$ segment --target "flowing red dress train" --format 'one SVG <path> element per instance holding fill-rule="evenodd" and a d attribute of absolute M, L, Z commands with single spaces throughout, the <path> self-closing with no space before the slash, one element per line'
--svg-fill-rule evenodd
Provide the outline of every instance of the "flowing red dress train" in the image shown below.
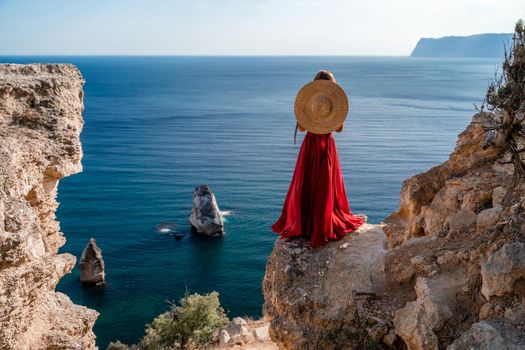
<path fill-rule="evenodd" d="M 302 144 L 291 183 L 285 200 L 280 218 L 272 226 L 272 230 L 284 237 L 305 236 L 310 238 L 311 247 L 319 247 L 330 241 L 341 239 L 347 234 L 355 230 L 364 223 L 364 219 L 351 213 L 348 202 L 334 138 L 331 134 L 315 134 L 307 132 Z"/>

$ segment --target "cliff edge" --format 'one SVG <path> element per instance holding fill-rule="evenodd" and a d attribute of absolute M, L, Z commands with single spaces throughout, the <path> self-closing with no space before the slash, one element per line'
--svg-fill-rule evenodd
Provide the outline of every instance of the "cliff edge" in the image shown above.
<path fill-rule="evenodd" d="M 509 150 L 496 147 L 483 148 L 487 135 L 483 125 L 499 118 L 491 113 L 477 113 L 467 129 L 459 135 L 456 148 L 445 163 L 406 180 L 402 186 L 399 210 L 388 217 L 383 225 L 369 225 L 337 242 L 332 242 L 317 250 L 311 249 L 304 239 L 278 239 L 268 261 L 263 286 L 265 316 L 270 320 L 269 334 L 284 349 L 407 349 L 412 350 L 465 349 L 525 349 L 525 184 L 522 178 L 517 178 Z M 515 115 L 524 120 L 525 107 Z M 519 144 L 517 149 L 525 149 L 525 144 Z"/>
<path fill-rule="evenodd" d="M 77 68 L 71 65 L 55 65 L 37 64 L 27 65 L 1 64 L 0 69 L 0 349 L 96 349 L 92 327 L 98 315 L 96 311 L 73 304 L 67 296 L 54 290 L 61 277 L 70 272 L 75 263 L 75 257 L 70 254 L 58 254 L 58 249 L 66 242 L 55 219 L 57 186 L 60 179 L 81 171 L 82 150 L 79 137 L 83 123 L 81 114 L 83 110 L 83 79 Z"/>

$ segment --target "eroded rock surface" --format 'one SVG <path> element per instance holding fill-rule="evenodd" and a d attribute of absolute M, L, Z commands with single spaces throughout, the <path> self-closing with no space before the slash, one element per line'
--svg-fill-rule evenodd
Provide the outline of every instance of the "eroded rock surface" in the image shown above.
<path fill-rule="evenodd" d="M 193 192 L 193 203 L 192 212 L 189 219 L 194 231 L 209 236 L 221 236 L 224 232 L 224 223 L 222 215 L 220 211 L 214 194 L 209 185 L 198 185 Z"/>
<path fill-rule="evenodd" d="M 388 225 L 389 242 L 391 246 L 397 246 L 412 238 L 428 235 L 450 230 L 450 222 L 454 222 L 458 213 L 466 218 L 463 226 L 454 225 L 453 229 L 475 228 L 471 213 L 475 213 L 478 219 L 481 212 L 492 207 L 492 194 L 494 190 L 502 185 L 508 177 L 509 168 L 502 168 L 492 169 L 492 165 L 505 166 L 496 161 L 501 157 L 501 150 L 493 148 L 483 149 L 483 144 L 486 138 L 486 134 L 482 128 L 484 121 L 489 117 L 485 112 L 474 115 L 472 122 L 463 133 L 459 135 L 457 146 L 447 162 L 433 168 L 427 172 L 419 174 L 404 181 L 401 192 L 399 211 L 389 216 L 386 220 Z M 462 209 L 469 211 L 467 213 L 459 211 Z M 481 218 L 484 222 L 483 216 L 487 216 L 485 212 Z"/>
<path fill-rule="evenodd" d="M 488 259 L 481 267 L 481 273 L 483 282 L 481 291 L 485 298 L 489 299 L 493 296 L 503 296 L 507 293 L 512 292 L 515 282 L 520 279 L 525 279 L 525 243 L 520 242 L 506 244 L 496 252 L 490 255 Z"/>
<path fill-rule="evenodd" d="M 55 218 L 57 188 L 59 179 L 81 171 L 82 152 L 79 137 L 83 123 L 81 114 L 83 109 L 82 75 L 73 65 L 15 65 L 1 64 L 0 69 L 0 349 L 95 349 L 95 337 L 91 329 L 99 313 L 72 303 L 68 297 L 54 290 L 61 277 L 71 271 L 75 264 L 75 259 L 70 253 L 58 254 L 58 249 L 66 242 Z"/>
<path fill-rule="evenodd" d="M 386 237 L 380 226 L 365 224 L 359 231 L 348 235 L 340 241 L 330 243 L 323 247 L 316 249 L 311 248 L 308 240 L 300 238 L 292 239 L 278 239 L 268 260 L 263 286 L 263 292 L 265 297 L 264 314 L 271 318 L 270 334 L 272 339 L 285 348 L 294 349 L 349 349 L 356 345 L 362 334 L 361 324 L 383 324 L 381 318 L 375 316 L 372 310 L 375 307 L 380 315 L 382 305 L 374 303 L 374 296 L 384 294 L 385 278 L 383 263 L 386 252 Z M 372 304 L 364 315 L 365 304 Z M 387 335 L 389 325 L 385 323 L 386 330 L 381 336 Z"/>
<path fill-rule="evenodd" d="M 407 344 L 408 348 L 421 350 L 430 349 L 439 350 L 439 341 L 435 332 L 440 331 L 453 314 L 451 310 L 454 309 L 456 300 L 455 295 L 466 283 L 465 277 L 462 271 L 458 270 L 454 275 L 450 274 L 437 275 L 435 278 L 429 277 L 428 278 L 418 277 L 415 286 L 416 300 L 412 302 L 408 302 L 405 306 L 395 312 L 394 321 L 395 330 Z"/>
<path fill-rule="evenodd" d="M 489 320 L 473 324 L 471 328 L 446 349 L 449 350 L 463 350 L 467 349 L 486 350 L 521 350 L 525 349 L 525 333 L 512 325 L 501 321 L 493 320 Z"/>
<path fill-rule="evenodd" d="M 80 275 L 80 280 L 82 284 L 89 285 L 94 285 L 103 286 L 105 283 L 105 266 L 103 258 L 101 249 L 98 247 L 94 238 L 91 238 L 89 242 L 86 246 L 82 253 L 81 258 L 79 263 Z"/>
<path fill-rule="evenodd" d="M 482 149 L 486 134 L 482 127 L 489 115 L 485 113 L 479 113 L 473 117 L 472 123 L 460 134 L 455 150 L 445 163 L 405 181 L 401 193 L 400 210 L 387 218 L 385 228 L 391 249 L 387 255 L 385 270 L 395 274 L 398 285 L 391 288 L 405 288 L 415 282 L 416 298 L 397 311 L 394 320 L 396 332 L 404 341 L 409 349 L 441 349 L 463 336 L 477 339 L 480 330 L 486 330 L 488 323 L 475 323 L 491 318 L 503 334 L 506 326 L 512 323 L 516 332 L 523 334 L 525 327 L 523 313 L 525 238 L 525 185 L 522 180 L 516 184 L 513 166 L 509 162 L 509 154 L 505 149 L 495 148 Z M 422 281 L 442 280 L 425 290 L 442 297 L 429 299 L 426 293 L 421 293 Z M 455 343 L 454 349 L 464 348 L 468 342 L 464 339 Z"/>
<path fill-rule="evenodd" d="M 234 350 L 278 350 L 277 345 L 270 339 L 268 330 L 269 328 L 269 323 L 266 319 L 254 320 L 248 320 L 238 317 L 230 321 L 226 328 L 222 330 L 219 335 L 219 343 L 212 347 L 212 349 L 217 350 L 229 349 Z"/>

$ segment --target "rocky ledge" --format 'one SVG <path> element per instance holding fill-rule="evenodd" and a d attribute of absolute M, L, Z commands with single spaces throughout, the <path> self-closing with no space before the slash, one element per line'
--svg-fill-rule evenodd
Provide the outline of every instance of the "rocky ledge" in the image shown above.
<path fill-rule="evenodd" d="M 95 349 L 95 338 L 92 327 L 98 315 L 96 311 L 73 304 L 68 297 L 54 290 L 61 277 L 71 271 L 75 263 L 75 257 L 70 254 L 58 254 L 58 249 L 66 242 L 55 218 L 57 187 L 59 179 L 81 171 L 82 152 L 79 137 L 82 127 L 83 96 L 82 87 L 84 81 L 78 69 L 71 65 L 7 65 L 0 65 L 0 349 Z"/>
<path fill-rule="evenodd" d="M 270 321 L 269 333 L 272 339 L 285 349 L 415 349 L 419 350 L 458 349 L 525 349 L 525 185 L 522 180 L 516 182 L 513 166 L 505 149 L 483 148 L 486 135 L 482 127 L 489 114 L 479 112 L 459 138 L 456 148 L 445 163 L 405 181 L 402 188 L 399 211 L 389 216 L 383 225 L 369 225 L 339 241 L 313 251 L 303 239 L 278 239 L 268 261 L 263 287 L 265 301 L 264 314 Z"/>
<path fill-rule="evenodd" d="M 332 242 L 320 249 L 312 249 L 308 240 L 300 238 L 290 239 L 279 239 L 275 244 L 272 254 L 268 260 L 263 287 L 263 292 L 265 297 L 264 314 L 271 318 L 270 334 L 273 340 L 288 349 L 340 349 L 343 344 L 347 348 L 357 347 L 362 335 L 361 322 L 368 322 L 363 317 L 373 317 L 373 315 L 362 315 L 363 303 L 373 300 L 384 291 L 386 277 L 383 269 L 386 250 L 386 237 L 380 226 L 365 224 L 358 232 L 348 235 L 340 241 Z M 389 325 L 384 324 L 386 335 Z"/>

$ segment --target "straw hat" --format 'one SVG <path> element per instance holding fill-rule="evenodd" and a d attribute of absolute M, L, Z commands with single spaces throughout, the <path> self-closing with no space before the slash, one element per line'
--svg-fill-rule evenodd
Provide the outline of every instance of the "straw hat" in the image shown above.
<path fill-rule="evenodd" d="M 347 96 L 343 89 L 337 84 L 328 80 L 315 80 L 304 85 L 296 96 L 294 108 L 295 116 L 299 125 L 311 132 L 317 134 L 328 134 L 342 126 L 347 116 L 349 105 Z"/>

